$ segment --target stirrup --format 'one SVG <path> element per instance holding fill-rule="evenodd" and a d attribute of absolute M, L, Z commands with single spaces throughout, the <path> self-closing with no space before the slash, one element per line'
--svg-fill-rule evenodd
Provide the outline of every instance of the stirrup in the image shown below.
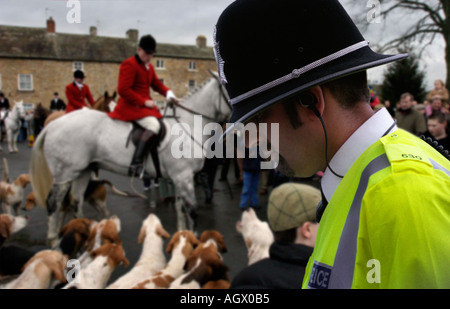
<path fill-rule="evenodd" d="M 144 172 L 143 164 L 139 163 L 137 164 L 131 164 L 129 168 L 129 176 L 135 176 L 141 179 L 143 178 Z"/>

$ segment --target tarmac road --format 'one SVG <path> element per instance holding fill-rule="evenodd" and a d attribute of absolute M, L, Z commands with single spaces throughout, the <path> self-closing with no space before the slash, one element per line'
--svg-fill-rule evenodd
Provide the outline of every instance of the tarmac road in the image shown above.
<path fill-rule="evenodd" d="M 214 198 L 212 204 L 204 204 L 205 196 L 200 185 L 195 186 L 198 203 L 197 211 L 198 215 L 197 229 L 198 235 L 205 230 L 215 229 L 223 233 L 228 252 L 223 254 L 224 262 L 229 268 L 229 274 L 232 279 L 241 269 L 247 265 L 247 249 L 241 235 L 236 230 L 235 226 L 241 215 L 239 207 L 239 200 L 242 186 L 233 184 L 235 180 L 230 166 L 230 173 L 228 177 L 232 191 L 232 197 L 225 182 L 218 182 L 221 165 L 216 175 Z M 126 257 L 130 260 L 130 265 L 127 269 L 120 265 L 115 269 L 109 281 L 112 282 L 125 273 L 136 263 L 141 253 L 141 246 L 137 242 L 138 234 L 143 220 L 152 212 L 159 217 L 164 227 L 171 235 L 176 232 L 176 215 L 174 207 L 170 202 L 163 202 L 160 197 L 156 197 L 156 207 L 151 207 L 150 203 L 151 199 L 144 200 L 138 197 L 125 197 L 114 194 L 108 186 L 107 206 L 111 213 L 117 215 L 121 221 L 121 227 L 120 236 L 122 240 Z M 35 208 L 29 212 L 23 211 L 21 212 L 30 216 L 29 224 L 3 245 L 14 244 L 31 249 L 36 251 L 49 248 L 46 243 L 47 223 L 47 213 L 45 208 Z M 2 157 L 6 157 L 9 168 L 9 176 L 12 181 L 22 173 L 28 173 L 31 151 L 26 142 L 18 143 L 20 153 L 12 154 L 8 153 L 6 142 L 2 142 L 3 150 Z M 100 170 L 99 179 L 106 179 L 111 181 L 119 190 L 132 192 L 130 177 L 114 174 L 108 171 Z M 261 220 L 267 220 L 266 213 L 268 195 L 260 195 L 260 202 L 261 208 L 256 211 Z M 92 219 L 97 219 L 97 212 L 86 203 L 84 207 L 85 216 Z M 148 192 L 143 190 L 143 184 L 141 180 L 135 178 L 133 185 L 137 191 L 150 197 Z M 25 196 L 32 190 L 30 185 L 25 190 Z M 2 164 L 0 170 L 4 170 Z M 0 176 L 3 178 L 3 172 Z"/>

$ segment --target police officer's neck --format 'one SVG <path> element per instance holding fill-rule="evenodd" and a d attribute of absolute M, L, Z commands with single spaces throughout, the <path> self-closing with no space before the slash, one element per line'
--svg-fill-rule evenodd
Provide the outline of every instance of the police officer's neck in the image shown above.
<path fill-rule="evenodd" d="M 361 102 L 350 108 L 345 108 L 333 99 L 327 99 L 324 111 L 322 116 L 325 124 L 328 136 L 328 157 L 330 161 L 337 151 L 354 132 L 375 113 L 367 102 Z"/>

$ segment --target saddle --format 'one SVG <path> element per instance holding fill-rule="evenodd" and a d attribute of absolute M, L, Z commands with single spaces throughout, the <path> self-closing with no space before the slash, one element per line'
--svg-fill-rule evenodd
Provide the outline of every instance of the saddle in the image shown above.
<path fill-rule="evenodd" d="M 153 157 L 159 158 L 157 149 L 163 139 L 166 135 L 167 129 L 162 119 L 158 119 L 160 125 L 160 129 L 156 139 L 156 144 L 155 142 L 147 143 L 144 155 L 147 158 L 151 152 Z M 128 147 L 130 140 L 137 147 L 141 134 L 146 130 L 136 122 L 132 121 L 132 128 L 127 139 L 126 148 Z M 153 160 L 157 174 L 160 174 L 160 170 L 159 159 L 157 160 Z"/>

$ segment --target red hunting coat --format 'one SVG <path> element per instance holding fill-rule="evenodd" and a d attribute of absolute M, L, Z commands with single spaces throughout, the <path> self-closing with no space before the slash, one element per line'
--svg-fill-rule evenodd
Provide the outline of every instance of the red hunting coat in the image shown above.
<path fill-rule="evenodd" d="M 118 85 L 118 91 L 120 98 L 117 105 L 112 112 L 108 114 L 111 118 L 126 121 L 131 121 L 140 119 L 149 116 L 153 116 L 157 118 L 163 118 L 157 107 L 149 108 L 144 106 L 145 101 L 151 99 L 150 92 L 150 87 L 165 97 L 169 89 L 160 81 L 155 72 L 153 66 L 149 63 L 149 69 L 146 68 L 144 63 L 136 55 L 123 61 L 120 67 Z"/>
<path fill-rule="evenodd" d="M 68 101 L 66 109 L 66 113 L 83 108 L 88 106 L 85 101 L 86 98 L 93 107 L 95 102 L 93 98 L 89 88 L 86 83 L 80 90 L 76 84 L 73 82 L 66 86 L 65 93 Z"/>

